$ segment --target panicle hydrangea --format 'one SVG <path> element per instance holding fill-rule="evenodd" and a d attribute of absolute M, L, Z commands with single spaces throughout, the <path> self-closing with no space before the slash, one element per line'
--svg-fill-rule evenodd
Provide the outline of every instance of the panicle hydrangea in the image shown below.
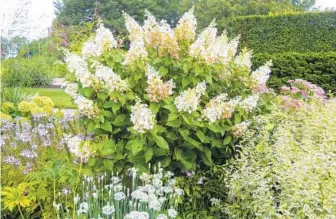
<path fill-rule="evenodd" d="M 125 56 L 125 59 L 123 63 L 125 65 L 131 64 L 139 60 L 145 60 L 148 54 L 146 50 L 144 41 L 143 39 L 139 39 L 135 41 L 133 41 L 131 42 L 130 47 L 128 51 Z"/>
<path fill-rule="evenodd" d="M 164 100 L 168 98 L 172 93 L 173 95 L 173 89 L 175 85 L 172 80 L 172 79 L 166 82 L 163 82 L 158 74 L 155 70 L 154 68 L 149 65 L 148 64 L 146 76 L 147 74 L 147 80 L 148 86 L 146 90 L 147 93 L 150 100 L 150 101 L 155 102 L 159 102 L 160 100 Z"/>
<path fill-rule="evenodd" d="M 81 159 L 81 161 L 86 162 L 87 162 L 88 158 L 92 155 L 92 152 L 87 142 L 83 140 L 83 138 L 79 136 L 75 136 L 71 137 L 67 137 L 67 145 L 69 149 L 70 152 L 74 154 L 77 158 Z"/>
<path fill-rule="evenodd" d="M 269 61 L 262 66 L 257 69 L 258 70 L 253 71 L 251 75 L 253 80 L 257 83 L 257 86 L 266 86 L 266 83 L 270 76 L 272 63 L 273 62 Z"/>
<path fill-rule="evenodd" d="M 189 88 L 181 93 L 178 97 L 176 97 L 174 102 L 179 112 L 186 112 L 191 113 L 197 110 L 198 106 L 199 105 L 201 96 L 204 95 L 206 88 L 206 83 L 204 82 L 200 82 L 194 89 Z"/>
<path fill-rule="evenodd" d="M 244 133 L 248 130 L 248 125 L 249 127 L 250 122 L 245 121 L 238 124 L 234 124 L 236 125 L 232 126 L 232 135 L 236 138 L 242 137 Z"/>
<path fill-rule="evenodd" d="M 150 12 L 146 10 L 145 13 L 146 19 L 144 22 L 143 28 L 144 30 L 145 40 L 147 44 L 148 45 L 153 48 L 158 48 L 159 45 L 161 40 L 160 26 L 156 20 L 156 19 Z"/>
<path fill-rule="evenodd" d="M 256 107 L 259 99 L 259 95 L 255 94 L 251 95 L 246 98 L 239 103 L 239 106 L 243 109 L 248 112 L 252 112 Z"/>
<path fill-rule="evenodd" d="M 251 56 L 252 58 L 252 53 L 251 51 L 243 50 L 240 54 L 236 56 L 234 60 L 235 64 L 242 67 L 246 67 L 250 70 L 252 65 Z"/>
<path fill-rule="evenodd" d="M 65 82 L 62 86 L 63 87 L 65 87 L 65 93 L 66 93 L 73 98 L 75 98 L 77 96 L 78 88 L 78 84 L 76 83 Z"/>
<path fill-rule="evenodd" d="M 142 27 L 130 16 L 126 13 L 124 13 L 125 20 L 125 24 L 127 29 L 129 33 L 129 38 L 131 42 L 136 41 L 142 39 L 143 39 L 144 35 L 144 31 Z"/>
<path fill-rule="evenodd" d="M 81 53 L 82 57 L 86 59 L 93 56 L 98 56 L 102 54 L 102 48 L 97 48 L 99 47 L 95 44 L 95 40 L 93 39 L 88 39 L 83 45 Z"/>
<path fill-rule="evenodd" d="M 148 130 L 149 130 L 153 129 L 155 122 L 155 116 L 151 110 L 149 109 L 147 104 L 140 103 L 140 101 L 137 101 L 135 105 L 131 107 L 131 111 L 132 111 L 130 119 L 134 126 L 133 127 L 136 131 L 140 133 L 144 133 Z"/>
<path fill-rule="evenodd" d="M 75 98 L 74 102 L 78 107 L 80 115 L 81 114 L 90 118 L 93 118 L 97 116 L 99 111 L 98 112 L 98 108 L 95 106 L 93 101 L 86 98 L 80 95 L 77 95 L 76 100 Z"/>
<path fill-rule="evenodd" d="M 110 30 L 104 27 L 103 23 L 101 23 L 96 31 L 96 35 L 94 40 L 97 47 L 98 52 L 96 53 L 100 54 L 107 49 L 114 48 L 116 48 L 118 44 Z"/>
<path fill-rule="evenodd" d="M 218 120 L 231 118 L 232 114 L 233 113 L 235 109 L 235 105 L 234 105 L 228 101 L 227 94 L 223 93 L 211 99 L 210 101 L 203 110 L 203 116 L 209 120 L 212 123 Z"/>
<path fill-rule="evenodd" d="M 95 73 L 96 77 L 102 80 L 104 84 L 105 87 L 107 88 L 109 92 L 115 92 L 113 91 L 120 92 L 124 92 L 127 88 L 127 82 L 121 79 L 120 76 L 113 72 L 111 68 L 105 66 L 99 65 L 98 65 Z"/>
<path fill-rule="evenodd" d="M 194 40 L 196 35 L 197 22 L 195 17 L 194 14 L 194 7 L 187 11 L 189 12 L 184 13 L 180 20 L 179 20 L 177 25 L 175 29 L 174 29 L 176 37 L 179 41 L 183 41 L 185 40 L 189 42 Z"/>

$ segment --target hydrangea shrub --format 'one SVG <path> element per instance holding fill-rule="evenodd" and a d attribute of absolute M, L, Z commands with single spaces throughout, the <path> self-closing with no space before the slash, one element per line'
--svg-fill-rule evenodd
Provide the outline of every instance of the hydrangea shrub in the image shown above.
<path fill-rule="evenodd" d="M 169 26 L 166 21 L 158 21 L 147 11 L 146 18 L 142 26 L 125 13 L 126 27 L 129 33 L 129 47 L 127 51 L 120 49 L 120 42 L 115 39 L 111 32 L 100 24 L 95 34 L 84 43 L 81 53 L 67 52 L 65 60 L 74 79 L 65 85 L 66 92 L 72 96 L 86 122 L 87 132 L 109 137 L 103 144 L 103 152 L 97 152 L 96 155 L 105 154 L 100 159 L 105 159 L 110 168 L 120 169 L 126 166 L 135 166 L 146 168 L 148 162 L 155 163 L 160 162 L 164 168 L 170 165 L 171 168 L 194 170 L 198 167 L 211 166 L 215 162 L 220 163 L 232 154 L 236 142 L 247 129 L 251 115 L 259 112 L 264 98 L 270 91 L 266 86 L 266 82 L 269 77 L 271 63 L 269 62 L 254 71 L 251 70 L 251 52 L 246 50 L 237 53 L 238 37 L 230 40 L 225 32 L 218 36 L 214 21 L 204 31 L 197 35 L 196 30 L 197 23 L 192 9 L 184 14 L 174 29 Z M 88 162 L 96 163 L 98 159 L 91 157 Z"/>

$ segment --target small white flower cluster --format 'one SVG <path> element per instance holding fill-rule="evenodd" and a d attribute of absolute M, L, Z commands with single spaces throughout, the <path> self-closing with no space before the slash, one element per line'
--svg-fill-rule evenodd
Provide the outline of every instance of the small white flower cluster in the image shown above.
<path fill-rule="evenodd" d="M 266 83 L 270 76 L 271 71 L 272 61 L 268 61 L 262 66 L 257 69 L 258 70 L 253 71 L 251 75 L 253 79 L 254 79 L 258 86 L 266 86 Z"/>
<path fill-rule="evenodd" d="M 101 79 L 102 82 L 103 80 L 104 86 L 109 92 L 115 92 L 113 91 L 120 92 L 124 92 L 127 88 L 128 85 L 127 82 L 121 79 L 120 76 L 113 72 L 111 68 L 101 65 L 97 65 L 95 74 L 97 78 Z"/>
<path fill-rule="evenodd" d="M 194 13 L 194 7 L 191 9 L 182 16 L 177 25 L 175 29 L 175 33 L 176 37 L 179 41 L 181 41 L 185 40 L 189 42 L 194 40 L 196 35 L 197 23 L 196 19 L 193 13 Z"/>
<path fill-rule="evenodd" d="M 217 37 L 217 28 L 215 28 L 215 23 L 213 20 L 210 25 L 200 34 L 194 43 L 190 46 L 189 55 L 196 58 L 204 60 L 208 64 L 216 63 L 220 63 L 224 64 L 233 59 L 236 53 L 238 45 L 238 37 L 229 42 L 226 32 L 223 32 L 221 36 Z"/>
<path fill-rule="evenodd" d="M 142 103 L 138 100 L 135 105 L 131 107 L 131 111 L 132 111 L 130 119 L 134 126 L 133 127 L 136 131 L 140 133 L 144 133 L 148 130 L 149 130 L 153 129 L 155 122 L 155 116 L 151 110 L 149 109 L 147 104 L 144 104 Z"/>
<path fill-rule="evenodd" d="M 233 126 L 232 127 L 232 135 L 236 138 L 242 137 L 244 133 L 248 130 L 248 127 L 250 123 L 251 122 L 245 121 L 243 122 L 242 122 Z"/>
<path fill-rule="evenodd" d="M 125 57 L 123 64 L 126 65 L 133 63 L 139 60 L 145 60 L 148 54 L 145 47 L 144 36 L 144 32 L 142 27 L 131 17 L 128 14 L 124 13 L 126 27 L 130 34 L 129 38 L 130 40 L 130 47 Z"/>
<path fill-rule="evenodd" d="M 76 83 L 72 83 L 66 82 L 61 86 L 64 87 L 65 87 L 65 93 L 67 93 L 70 97 L 75 98 L 77 96 L 78 90 L 78 84 Z"/>
<path fill-rule="evenodd" d="M 177 97 L 176 97 L 174 102 L 179 112 L 186 112 L 191 113 L 197 110 L 198 107 L 200 103 L 200 100 L 201 96 L 205 94 L 206 88 L 206 83 L 204 82 L 200 82 L 194 89 L 188 88 L 189 89 L 184 91 Z"/>
<path fill-rule="evenodd" d="M 90 118 L 93 118 L 99 114 L 99 111 L 97 107 L 95 106 L 93 101 L 86 98 L 80 95 L 77 95 L 75 101 L 74 99 L 74 103 L 78 106 L 79 113 L 82 115 L 86 116 Z"/>
<path fill-rule="evenodd" d="M 172 79 L 166 82 L 163 82 L 157 72 L 156 72 L 154 68 L 149 65 L 148 64 L 147 70 L 147 74 L 146 72 L 148 86 L 146 90 L 150 101 L 157 102 L 161 101 L 159 100 L 164 100 L 173 94 L 173 89 L 175 85 L 172 80 Z"/>
<path fill-rule="evenodd" d="M 234 61 L 237 66 L 246 67 L 250 70 L 252 65 L 251 56 L 252 58 L 252 52 L 250 51 L 243 50 L 240 54 L 235 57 Z"/>
<path fill-rule="evenodd" d="M 209 103 L 207 104 L 205 109 L 203 111 L 203 116 L 207 119 L 212 123 L 218 120 L 231 118 L 232 114 L 233 113 L 235 109 L 236 103 L 235 99 L 232 99 L 235 101 L 228 101 L 227 94 L 223 93 L 211 99 Z"/>
<path fill-rule="evenodd" d="M 133 211 L 129 213 L 130 214 L 125 215 L 124 219 L 149 219 L 149 214 L 147 212 Z"/>
<path fill-rule="evenodd" d="M 65 138 L 70 152 L 75 155 L 75 157 L 79 158 L 82 162 L 86 163 L 88 159 L 92 154 L 92 152 L 88 144 L 89 144 L 88 141 L 83 140 L 83 138 L 79 136 L 75 136 L 69 137 L 71 136 L 66 136 Z"/>
<path fill-rule="evenodd" d="M 256 107 L 258 103 L 259 97 L 260 96 L 256 94 L 252 94 L 254 95 L 251 95 L 246 98 L 239 103 L 239 106 L 247 112 L 252 112 Z"/>
<path fill-rule="evenodd" d="M 94 56 L 99 56 L 107 49 L 112 48 L 116 48 L 117 46 L 117 42 L 114 38 L 112 33 L 108 29 L 103 26 L 103 23 L 100 23 L 99 27 L 96 31 L 96 34 L 94 39 L 90 39 L 86 42 L 84 44 L 82 50 L 82 55 L 84 58 L 88 58 Z"/>

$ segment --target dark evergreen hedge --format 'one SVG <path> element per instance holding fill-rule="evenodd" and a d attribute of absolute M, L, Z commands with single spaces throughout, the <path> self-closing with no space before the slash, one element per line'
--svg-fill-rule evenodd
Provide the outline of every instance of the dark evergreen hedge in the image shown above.
<path fill-rule="evenodd" d="M 259 66 L 266 61 L 272 59 L 273 63 L 271 77 L 268 83 L 270 87 L 277 89 L 286 83 L 290 79 L 294 79 L 298 78 L 303 79 L 318 85 L 325 89 L 326 93 L 330 90 L 334 93 L 336 93 L 336 52 L 318 53 L 298 53 L 288 52 L 290 53 L 272 54 L 255 54 L 253 57 L 253 66 Z"/>
<path fill-rule="evenodd" d="M 261 15 L 243 17 L 239 17 L 225 24 L 219 24 L 220 29 L 227 29 L 229 34 L 233 36 L 239 34 L 241 35 L 240 42 L 241 48 L 246 47 L 249 49 L 253 49 L 254 54 L 261 53 L 304 52 L 323 52 L 336 51 L 336 11 L 331 11 L 327 12 L 316 12 L 276 15 L 265 16 Z"/>

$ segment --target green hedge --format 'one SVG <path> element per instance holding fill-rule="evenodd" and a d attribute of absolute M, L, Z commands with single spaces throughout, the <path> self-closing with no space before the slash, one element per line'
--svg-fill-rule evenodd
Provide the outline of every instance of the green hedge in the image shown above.
<path fill-rule="evenodd" d="M 271 58 L 273 62 L 271 77 L 268 83 L 270 87 L 277 89 L 280 87 L 290 79 L 294 79 L 299 78 L 307 80 L 322 87 L 327 91 L 331 90 L 334 94 L 336 91 L 336 52 L 318 53 L 291 53 L 271 54 L 257 54 L 253 56 L 253 66 L 258 66 Z"/>
<path fill-rule="evenodd" d="M 336 11 L 330 11 L 328 12 L 319 12 L 301 13 L 277 15 L 268 15 L 270 16 L 259 15 L 243 17 L 239 17 L 226 24 L 219 24 L 223 29 L 227 29 L 230 35 L 241 34 L 240 44 L 242 48 L 246 47 L 253 50 L 255 54 L 260 53 L 305 52 L 323 52 L 336 51 Z"/>

